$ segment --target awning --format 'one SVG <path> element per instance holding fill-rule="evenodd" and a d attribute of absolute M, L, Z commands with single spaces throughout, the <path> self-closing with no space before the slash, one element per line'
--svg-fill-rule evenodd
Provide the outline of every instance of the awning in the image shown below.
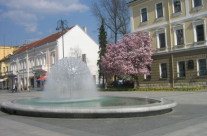
<path fill-rule="evenodd" d="M 41 76 L 41 77 L 36 80 L 38 81 L 43 81 L 47 80 L 48 76 L 46 75 L 45 75 Z"/>
<path fill-rule="evenodd" d="M 4 79 L 0 79 L 0 82 L 3 82 L 7 80 L 7 78 L 2 78 Z"/>

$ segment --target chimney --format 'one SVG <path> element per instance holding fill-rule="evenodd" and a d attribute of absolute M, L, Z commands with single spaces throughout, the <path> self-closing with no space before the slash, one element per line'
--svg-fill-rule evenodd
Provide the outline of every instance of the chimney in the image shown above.
<path fill-rule="evenodd" d="M 87 27 L 84 26 L 83 29 L 84 32 L 87 33 Z"/>
<path fill-rule="evenodd" d="M 82 54 L 82 61 L 86 63 L 86 54 Z"/>

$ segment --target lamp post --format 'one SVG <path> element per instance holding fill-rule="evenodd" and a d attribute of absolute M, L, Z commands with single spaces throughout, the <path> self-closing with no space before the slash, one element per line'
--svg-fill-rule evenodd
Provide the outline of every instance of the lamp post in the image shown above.
<path fill-rule="evenodd" d="M 67 20 L 61 20 L 63 19 L 59 20 L 57 23 L 57 27 L 56 30 L 61 30 L 62 36 L 62 43 L 63 55 L 63 59 L 64 57 L 64 45 L 63 32 L 67 29 L 68 29 L 67 23 L 68 24 Z"/>

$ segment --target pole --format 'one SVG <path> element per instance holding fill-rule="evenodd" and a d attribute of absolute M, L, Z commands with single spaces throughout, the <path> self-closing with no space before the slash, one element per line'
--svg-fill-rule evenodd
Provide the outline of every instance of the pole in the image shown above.
<path fill-rule="evenodd" d="M 56 30 L 61 30 L 62 37 L 61 35 L 62 39 L 62 43 L 63 55 L 63 59 L 64 57 L 64 36 L 63 38 L 64 31 L 68 28 L 67 24 L 67 20 L 61 20 L 63 19 L 59 20 L 57 23 L 57 27 Z"/>

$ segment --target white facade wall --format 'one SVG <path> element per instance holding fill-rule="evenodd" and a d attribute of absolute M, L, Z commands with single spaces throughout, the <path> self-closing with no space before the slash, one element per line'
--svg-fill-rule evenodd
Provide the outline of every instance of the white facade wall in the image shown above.
<path fill-rule="evenodd" d="M 97 64 L 99 47 L 97 43 L 88 36 L 86 32 L 83 31 L 83 29 L 76 25 L 63 36 L 64 44 L 64 57 L 70 57 L 75 55 L 75 56 L 79 54 L 79 55 L 86 54 L 86 60 L 87 66 L 88 66 L 91 73 L 91 74 L 96 76 L 96 83 L 98 83 L 98 68 Z M 58 48 L 58 59 L 61 59 L 63 56 L 62 41 L 62 37 L 61 37 L 57 40 Z"/>

